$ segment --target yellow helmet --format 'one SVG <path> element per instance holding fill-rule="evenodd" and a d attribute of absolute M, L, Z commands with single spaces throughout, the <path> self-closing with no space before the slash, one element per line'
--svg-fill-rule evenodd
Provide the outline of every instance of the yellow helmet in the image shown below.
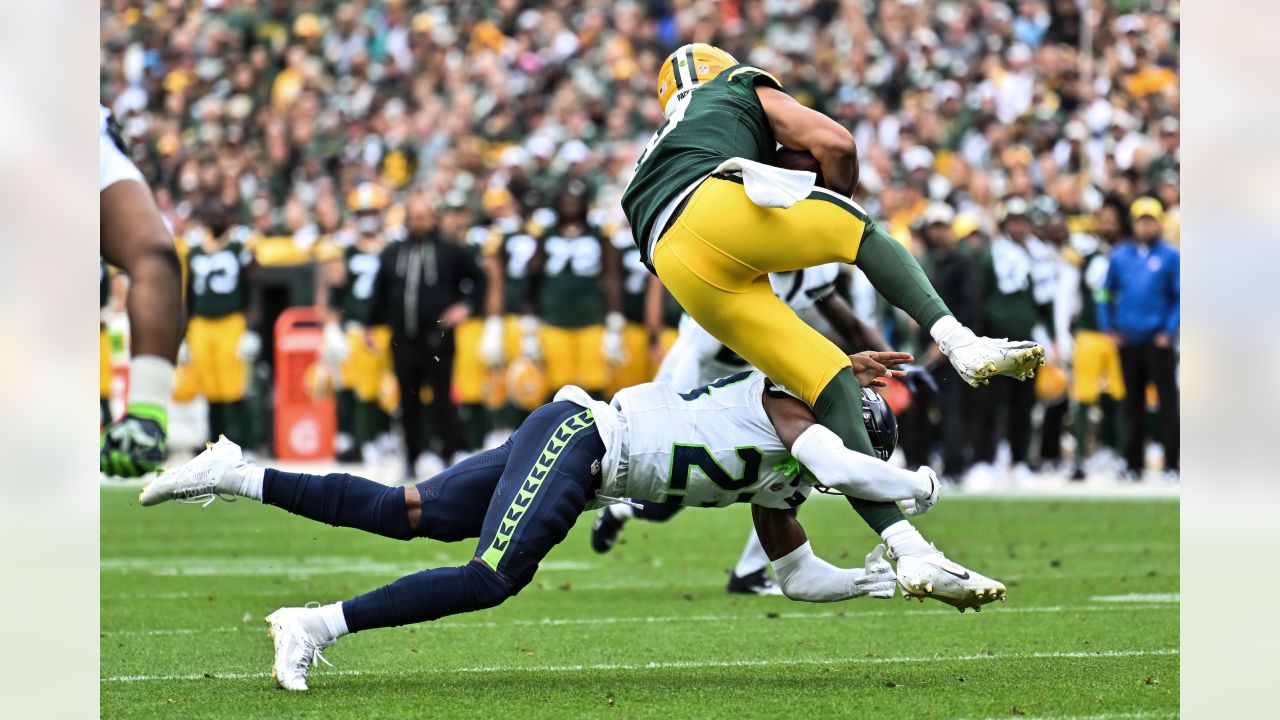
<path fill-rule="evenodd" d="M 512 404 L 523 410 L 530 411 L 536 409 L 543 403 L 549 392 L 549 388 L 546 377 L 542 370 L 536 363 L 525 357 L 518 357 L 510 363 L 507 373 L 508 394 Z"/>
<path fill-rule="evenodd" d="M 671 100 L 684 96 L 696 86 L 714 79 L 720 72 L 739 63 L 734 57 L 723 50 L 705 43 L 694 43 L 684 45 L 669 55 L 663 63 L 657 79 L 657 94 L 665 116 L 670 113 Z"/>
<path fill-rule="evenodd" d="M 384 210 L 389 203 L 389 198 L 381 186 L 371 182 L 363 182 L 348 194 L 347 200 L 348 208 L 352 213 L 369 212 L 376 212 Z"/>
<path fill-rule="evenodd" d="M 1062 368 L 1055 365 L 1046 365 L 1039 368 L 1035 374 L 1034 385 L 1035 394 L 1043 403 L 1054 404 L 1066 396 L 1069 383 L 1068 376 Z"/>

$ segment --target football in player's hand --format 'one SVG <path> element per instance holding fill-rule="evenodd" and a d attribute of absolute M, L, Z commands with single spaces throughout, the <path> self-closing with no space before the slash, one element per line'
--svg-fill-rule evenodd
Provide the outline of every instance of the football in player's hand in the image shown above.
<path fill-rule="evenodd" d="M 812 172 L 816 174 L 816 181 L 817 185 L 825 187 L 825 183 L 819 162 L 808 150 L 793 150 L 785 148 L 779 148 L 775 154 L 774 165 L 786 169 Z"/>
<path fill-rule="evenodd" d="M 786 169 L 813 172 L 818 175 L 818 183 L 822 185 L 823 181 L 820 165 L 816 158 L 807 150 L 793 150 L 785 148 L 779 148 L 775 154 L 773 165 Z"/>

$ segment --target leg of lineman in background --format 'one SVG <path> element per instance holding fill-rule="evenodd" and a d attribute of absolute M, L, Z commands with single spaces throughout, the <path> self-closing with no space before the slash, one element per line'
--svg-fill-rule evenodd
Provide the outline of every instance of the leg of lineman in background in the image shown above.
<path fill-rule="evenodd" d="M 307 672 L 318 654 L 344 634 L 379 628 L 400 626 L 497 606 L 529 584 L 546 553 L 562 542 L 599 483 L 595 473 L 605 448 L 590 411 L 569 402 L 554 402 L 535 411 L 505 445 L 470 458 L 431 479 L 410 487 L 390 487 L 345 473 L 316 476 L 264 469 L 243 460 L 238 447 L 226 441 L 196 460 L 208 481 L 205 492 L 252 497 L 302 516 L 335 526 L 356 528 L 399 540 L 425 537 L 448 542 L 480 537 L 474 557 L 462 566 L 423 570 L 358 596 L 322 607 L 279 609 L 268 618 L 277 651 L 273 674 L 286 689 L 305 690 Z M 172 493 L 148 496 L 151 486 L 143 490 L 142 503 L 150 505 L 172 498 Z"/>
<path fill-rule="evenodd" d="M 593 524 L 591 538 L 592 548 L 599 553 L 605 553 L 611 550 L 624 524 L 632 517 L 651 522 L 666 522 L 679 513 L 684 507 L 677 503 L 661 503 L 642 501 L 637 503 L 638 507 L 621 504 L 610 505 L 601 510 Z M 781 595 L 781 588 L 765 573 L 769 566 L 769 559 L 753 528 L 749 533 L 741 555 L 730 575 L 726 590 L 731 593 L 746 594 Z"/>
<path fill-rule="evenodd" d="M 442 440 L 441 455 L 446 465 L 452 462 L 455 455 L 462 447 L 462 436 L 457 407 L 454 403 L 452 395 L 452 388 L 454 361 L 454 349 L 452 336 L 445 338 L 445 345 L 436 350 L 433 356 L 426 358 L 425 365 L 425 379 L 432 389 L 432 398 L 430 406 L 431 425 Z"/>
<path fill-rule="evenodd" d="M 395 373 L 400 392 L 400 409 L 405 449 L 406 481 L 413 481 L 416 477 L 416 462 L 423 448 L 421 427 L 422 421 L 421 391 L 424 380 L 424 362 L 430 359 L 416 343 L 401 339 L 393 342 L 392 350 Z"/>
<path fill-rule="evenodd" d="M 786 209 L 759 207 L 748 198 L 740 181 L 711 177 L 699 186 L 655 247 L 652 263 L 661 279 L 687 312 L 714 336 L 775 381 L 788 388 L 813 408 L 818 421 L 838 435 L 848 448 L 869 455 L 874 453 L 861 417 L 860 389 L 845 353 L 807 325 L 773 292 L 766 273 L 799 269 L 832 262 L 855 263 L 884 297 L 928 330 L 948 356 L 975 350 L 981 355 L 961 361 L 980 382 L 996 367 L 987 360 L 985 343 L 955 320 L 913 257 L 849 199 L 818 187 L 805 199 Z M 896 504 L 849 499 L 854 508 L 877 534 L 905 520 Z M 1028 375 L 1043 357 L 1043 349 L 1025 350 L 1016 370 Z M 795 242 L 779 243 L 778 238 L 794 238 Z"/>
<path fill-rule="evenodd" d="M 1061 463 L 1062 457 L 1062 436 L 1069 407 L 1069 403 L 1065 396 L 1059 401 L 1044 408 L 1040 446 L 1040 460 L 1045 466 L 1045 471 Z"/>
<path fill-rule="evenodd" d="M 973 421 L 972 410 L 973 389 L 965 384 L 953 367 L 948 364 L 940 366 L 933 371 L 939 387 L 940 430 L 943 447 L 943 474 L 953 482 L 958 482 L 968 469 L 970 463 L 966 454 L 970 447 L 970 425 Z"/>

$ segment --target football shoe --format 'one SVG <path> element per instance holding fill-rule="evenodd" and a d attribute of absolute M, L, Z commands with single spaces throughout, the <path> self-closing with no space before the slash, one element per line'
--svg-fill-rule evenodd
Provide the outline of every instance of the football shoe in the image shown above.
<path fill-rule="evenodd" d="M 903 556 L 897 558 L 897 578 L 905 599 L 918 598 L 922 603 L 925 598 L 931 598 L 955 607 L 962 613 L 970 607 L 979 612 L 982 605 L 998 600 L 1005 601 L 1006 588 L 1003 584 L 964 567 L 948 559 L 932 545 L 933 552 L 922 556 Z"/>
<path fill-rule="evenodd" d="M 1033 378 L 1037 368 L 1045 363 L 1045 352 L 1043 346 L 1031 341 L 1012 341 L 978 336 L 964 345 L 952 348 L 948 354 L 950 361 L 965 382 L 974 387 L 988 384 L 993 376 L 1007 376 L 1022 380 Z"/>
<path fill-rule="evenodd" d="M 275 654 L 271 674 L 281 688 L 292 691 L 308 691 L 307 679 L 310 669 L 320 662 L 333 666 L 320 652 L 333 645 L 335 641 L 326 641 L 316 637 L 307 630 L 299 618 L 305 608 L 281 608 L 264 618 L 269 626 L 268 634 L 273 640 Z"/>
<path fill-rule="evenodd" d="M 219 485 L 227 472 L 241 464 L 246 464 L 241 448 L 223 435 L 218 441 L 207 445 L 206 450 L 181 466 L 163 471 L 156 479 L 144 486 L 139 496 L 140 505 L 151 506 L 171 500 L 188 503 L 199 503 L 206 507 L 220 497 L 225 500 L 234 501 L 233 489 Z"/>

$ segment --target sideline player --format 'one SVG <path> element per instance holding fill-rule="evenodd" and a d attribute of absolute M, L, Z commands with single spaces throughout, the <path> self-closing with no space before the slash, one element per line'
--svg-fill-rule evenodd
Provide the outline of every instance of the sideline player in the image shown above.
<path fill-rule="evenodd" d="M 849 132 L 833 120 L 796 102 L 765 70 L 738 63 L 728 52 L 697 42 L 680 48 L 665 59 L 658 77 L 657 92 L 666 119 L 639 156 L 633 176 L 621 201 L 645 260 L 690 315 L 719 340 L 814 409 L 816 419 L 836 433 L 849 448 L 868 455 L 872 452 L 858 409 L 859 388 L 844 352 L 798 318 L 771 290 L 766 274 L 837 262 L 856 263 L 879 293 L 926 328 L 966 382 L 978 386 L 997 374 L 1029 378 L 1045 356 L 1039 344 L 981 338 L 959 323 L 935 292 L 915 259 L 850 199 L 857 180 L 857 152 Z M 815 174 L 771 167 L 778 146 L 810 152 L 819 163 L 825 187 L 815 187 Z M 893 504 L 850 500 L 871 528 L 880 531 L 903 518 Z"/>
<path fill-rule="evenodd" d="M 390 329 L 385 325 L 366 327 L 375 278 L 380 266 L 380 257 L 388 242 L 384 214 L 391 200 L 381 186 L 371 182 L 361 182 L 347 197 L 348 209 L 355 218 L 355 238 L 335 252 L 332 260 L 322 265 L 320 275 L 321 291 L 316 295 L 320 313 L 325 318 L 323 356 L 329 365 L 339 370 L 341 388 L 336 394 L 339 433 L 337 447 L 340 461 L 354 462 L 363 459 L 372 464 L 378 454 L 376 442 L 391 424 L 379 402 L 383 381 L 390 372 Z"/>
<path fill-rule="evenodd" d="M 100 251 L 106 262 L 120 269 L 130 277 L 127 310 L 130 325 L 131 353 L 129 389 L 124 416 L 103 428 L 100 449 L 100 470 L 109 476 L 136 477 L 157 469 L 167 456 L 168 409 L 174 383 L 174 364 L 183 335 L 185 322 L 182 300 L 181 267 L 172 237 L 161 216 L 143 176 L 126 155 L 125 146 L 108 110 L 100 104 Z"/>
<path fill-rule="evenodd" d="M 341 635 L 381 627 L 393 627 L 496 606 L 528 585 L 545 555 L 565 538 L 578 516 L 587 509 L 625 497 L 705 507 L 751 502 L 755 525 L 787 597 L 797 600 L 827 602 L 864 596 L 893 597 L 895 575 L 877 546 L 862 568 L 838 569 L 815 556 L 794 512 L 814 487 L 880 502 L 900 502 L 908 514 L 923 514 L 937 502 L 940 486 L 932 470 L 907 471 L 850 450 L 799 401 L 775 388 L 758 371 L 747 371 L 683 393 L 659 382 L 619 391 L 612 404 L 595 401 L 575 385 L 562 389 L 551 403 L 536 410 L 504 445 L 466 460 L 425 482 L 400 489 L 344 474 L 313 476 L 261 468 L 243 459 L 237 445 L 223 439 L 187 464 L 168 472 L 142 490 L 140 501 L 145 507 L 169 500 L 211 503 L 222 494 L 249 497 L 331 525 L 353 527 L 405 541 L 420 536 L 448 542 L 480 537 L 474 558 L 463 566 L 423 570 L 355 598 L 314 608 L 280 608 L 267 618 L 275 644 L 274 677 L 284 689 L 306 690 L 309 668 Z M 950 562 L 904 518 L 880 534 L 898 564 L 896 577 L 905 597 L 931 597 L 963 610 L 1004 598 L 1005 585 Z M 912 358 L 904 353 L 872 353 L 850 358 L 860 382 L 873 386 L 882 377 L 902 374 L 889 369 Z"/>
<path fill-rule="evenodd" d="M 253 252 L 236 234 L 229 209 L 220 202 L 212 200 L 199 210 L 198 240 L 190 245 L 186 255 L 187 273 L 186 303 L 190 315 L 186 339 L 192 368 L 200 391 L 207 401 L 209 437 L 214 440 L 223 435 L 252 446 L 251 422 L 245 402 L 249 371 L 261 350 L 261 339 L 255 330 L 257 314 L 251 306 L 249 288 L 255 265 Z"/>

